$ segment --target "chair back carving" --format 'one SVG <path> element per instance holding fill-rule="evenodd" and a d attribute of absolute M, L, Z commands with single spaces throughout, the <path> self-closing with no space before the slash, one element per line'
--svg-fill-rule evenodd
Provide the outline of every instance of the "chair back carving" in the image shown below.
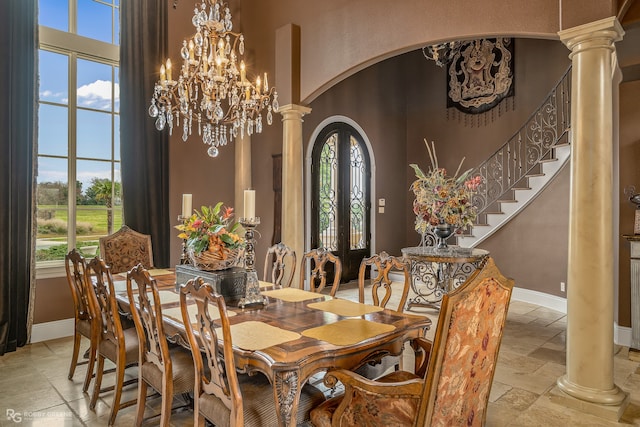
<path fill-rule="evenodd" d="M 270 282 L 278 286 L 290 287 L 293 281 L 296 269 L 297 260 L 295 251 L 284 243 L 280 242 L 268 248 L 265 258 L 263 280 Z M 284 282 L 285 269 L 286 265 L 291 266 L 291 271 L 287 280 Z M 287 258 L 291 258 L 291 263 L 286 263 Z M 269 269 L 271 273 L 269 277 Z"/>
<path fill-rule="evenodd" d="M 217 420 L 215 424 L 238 426 L 244 425 L 244 419 L 242 397 L 238 379 L 233 361 L 234 359 L 230 326 L 225 302 L 222 296 L 216 293 L 212 286 L 199 277 L 190 280 L 180 288 L 180 306 L 189 341 L 196 370 L 196 377 L 194 393 L 194 413 L 197 419 L 200 413 L 200 396 L 206 394 L 217 399 L 230 411 L 230 419 L 224 420 Z M 223 349 L 217 344 L 219 338 L 211 313 L 212 311 L 217 312 L 221 326 Z M 187 297 L 194 301 L 197 308 L 196 321 L 193 325 L 193 318 L 189 315 L 187 305 Z M 202 356 L 202 351 L 206 356 L 206 370 Z M 219 410 L 220 417 L 228 416 Z"/>
<path fill-rule="evenodd" d="M 305 253 L 302 258 L 300 273 L 300 289 L 304 289 L 305 276 L 306 266 L 307 262 L 311 262 L 311 267 L 309 278 L 309 287 L 312 292 L 321 292 L 326 286 L 327 280 L 326 263 L 332 263 L 334 267 L 333 274 L 333 283 L 330 295 L 335 296 L 339 286 L 341 278 L 342 265 L 340 259 L 329 250 L 322 248 L 317 248 Z"/>
<path fill-rule="evenodd" d="M 111 269 L 112 274 L 126 272 L 138 264 L 142 264 L 144 268 L 150 269 L 154 268 L 151 237 L 133 230 L 124 224 L 117 232 L 99 239 L 100 255 Z"/>
<path fill-rule="evenodd" d="M 89 289 L 86 285 L 85 280 L 87 266 L 84 258 L 76 248 L 75 248 L 65 255 L 65 267 L 67 279 L 72 296 L 76 321 L 83 320 L 88 320 L 92 319 L 90 304 L 90 296 Z"/>
<path fill-rule="evenodd" d="M 391 256 L 383 250 L 378 254 L 365 258 L 361 262 L 358 276 L 359 294 L 359 302 L 365 303 L 365 278 L 367 267 L 371 267 L 371 283 L 372 301 L 374 305 L 385 308 L 393 294 L 392 282 L 389 278 L 389 272 L 393 269 L 403 272 L 403 286 L 400 292 L 400 299 L 396 308 L 392 308 L 398 311 L 403 311 L 408 295 L 410 283 L 410 272 L 408 263 L 402 258 Z"/>
<path fill-rule="evenodd" d="M 488 401 L 514 281 L 504 277 L 497 268 L 492 258 L 488 258 L 487 262 L 483 268 L 478 270 L 460 287 L 443 298 L 437 327 L 435 333 L 433 349 L 428 363 L 422 400 L 420 405 L 417 425 L 484 425 Z M 461 395 L 460 384 L 466 384 L 464 394 Z"/>
<path fill-rule="evenodd" d="M 107 340 L 110 341 L 117 347 L 124 344 L 124 334 L 119 313 L 111 271 L 109 266 L 100 257 L 95 257 L 87 264 L 87 280 L 93 280 L 92 311 L 95 317 L 100 319 L 99 326 L 100 326 L 99 341 Z"/>
<path fill-rule="evenodd" d="M 149 274 L 142 264 L 138 264 L 127 273 L 127 292 L 130 303 L 131 311 L 138 337 L 139 345 L 139 365 L 143 367 L 145 363 L 150 363 L 160 370 L 164 377 L 172 380 L 172 367 L 168 344 L 164 331 L 162 319 L 161 303 L 157 283 Z M 138 285 L 136 289 L 132 288 L 134 284 Z"/>

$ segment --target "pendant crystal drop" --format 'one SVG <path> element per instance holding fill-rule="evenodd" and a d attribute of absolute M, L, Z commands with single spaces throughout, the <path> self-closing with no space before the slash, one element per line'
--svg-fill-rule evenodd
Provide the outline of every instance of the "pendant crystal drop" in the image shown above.
<path fill-rule="evenodd" d="M 273 116 L 271 110 L 271 108 L 269 108 L 267 114 L 267 123 L 268 125 L 272 125 L 273 121 Z"/>
<path fill-rule="evenodd" d="M 149 108 L 148 112 L 150 116 L 154 118 L 158 116 L 159 111 L 155 103 L 152 103 Z"/>
<path fill-rule="evenodd" d="M 274 95 L 274 98 L 272 104 L 273 110 L 276 112 L 278 112 L 279 108 L 279 103 L 277 97 L 277 95 Z"/>
<path fill-rule="evenodd" d="M 240 37 L 239 52 L 242 56 L 244 53 L 245 48 L 244 45 L 244 38 L 242 34 Z"/>
<path fill-rule="evenodd" d="M 166 123 L 166 120 L 163 114 L 160 114 L 157 118 L 155 122 L 156 129 L 161 132 L 164 128 Z"/>
<path fill-rule="evenodd" d="M 256 120 L 256 133 L 262 133 L 263 128 L 261 115 L 259 115 Z"/>
<path fill-rule="evenodd" d="M 219 152 L 218 148 L 214 146 L 210 146 L 208 150 L 207 149 L 207 153 L 210 157 L 214 158 L 218 156 Z"/>
<path fill-rule="evenodd" d="M 214 112 L 216 119 L 220 120 L 224 117 L 224 113 L 222 108 L 219 103 L 217 103 L 215 108 Z"/>
<path fill-rule="evenodd" d="M 231 99 L 231 105 L 235 106 L 239 104 L 239 97 L 237 93 L 235 91 Z"/>
<path fill-rule="evenodd" d="M 219 3 L 216 3 L 214 7 L 214 20 L 216 21 L 220 21 L 220 7 Z"/>

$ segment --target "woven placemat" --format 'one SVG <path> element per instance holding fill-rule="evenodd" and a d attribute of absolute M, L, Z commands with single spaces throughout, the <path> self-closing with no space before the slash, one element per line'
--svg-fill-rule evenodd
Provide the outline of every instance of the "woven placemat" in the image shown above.
<path fill-rule="evenodd" d="M 182 314 L 180 307 L 171 307 L 173 308 L 162 309 L 162 315 L 169 317 L 181 323 L 183 322 Z M 195 324 L 196 322 L 197 307 L 193 305 L 188 307 L 188 311 L 190 319 L 191 324 Z M 209 313 L 212 320 L 220 319 L 220 313 L 217 307 L 209 306 Z M 236 316 L 236 313 L 232 311 L 227 310 L 228 317 Z"/>
<path fill-rule="evenodd" d="M 299 339 L 302 336 L 298 333 L 286 330 L 257 321 L 249 321 L 231 325 L 231 332 L 233 345 L 242 349 L 253 351 L 260 350 L 286 342 Z M 222 329 L 217 327 L 216 332 L 218 336 L 222 336 Z"/>
<path fill-rule="evenodd" d="M 285 288 L 281 289 L 267 291 L 263 291 L 262 294 L 270 297 L 277 298 L 289 302 L 299 302 L 308 300 L 312 299 L 325 298 L 325 295 L 320 294 L 302 290 L 295 288 Z"/>
<path fill-rule="evenodd" d="M 150 269 L 146 271 L 148 271 L 149 275 L 153 277 L 156 276 L 166 275 L 173 274 L 173 273 L 171 270 L 167 269 Z"/>
<path fill-rule="evenodd" d="M 311 308 L 328 312 L 334 313 L 340 316 L 349 317 L 361 316 L 370 313 L 381 311 L 383 310 L 383 308 L 372 305 L 363 304 L 343 299 L 333 299 L 325 301 L 307 304 L 309 308 Z"/>
<path fill-rule="evenodd" d="M 389 332 L 394 330 L 395 326 L 370 321 L 363 319 L 345 319 L 337 322 L 309 329 L 302 332 L 304 336 L 328 342 L 332 344 L 341 346 L 350 345 L 366 340 L 377 335 Z"/>
<path fill-rule="evenodd" d="M 269 288 L 274 286 L 274 284 L 270 282 L 263 281 L 259 281 L 259 286 L 261 289 L 264 288 Z"/>

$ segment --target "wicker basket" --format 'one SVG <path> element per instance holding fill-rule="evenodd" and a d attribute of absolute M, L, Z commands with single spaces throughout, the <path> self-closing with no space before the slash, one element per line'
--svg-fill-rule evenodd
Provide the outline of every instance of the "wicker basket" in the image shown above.
<path fill-rule="evenodd" d="M 222 260 L 223 256 L 219 253 L 213 253 L 208 251 L 204 251 L 200 254 L 196 254 L 191 249 L 189 252 L 189 257 L 192 264 L 199 269 L 207 271 L 214 271 L 227 269 L 234 265 L 237 261 L 240 251 L 239 249 L 231 249 L 226 251 L 226 257 Z"/>

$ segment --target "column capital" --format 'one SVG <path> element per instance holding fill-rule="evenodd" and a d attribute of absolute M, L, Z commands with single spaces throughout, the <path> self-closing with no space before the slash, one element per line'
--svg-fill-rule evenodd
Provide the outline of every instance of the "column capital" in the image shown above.
<path fill-rule="evenodd" d="M 312 109 L 301 105 L 291 104 L 280 106 L 278 113 L 282 114 L 284 120 L 294 118 L 297 116 L 301 119 L 305 114 L 311 113 Z"/>
<path fill-rule="evenodd" d="M 557 32 L 560 39 L 571 51 L 570 57 L 582 51 L 597 48 L 605 48 L 613 50 L 613 43 L 622 39 L 624 31 L 616 16 L 607 18 Z"/>

